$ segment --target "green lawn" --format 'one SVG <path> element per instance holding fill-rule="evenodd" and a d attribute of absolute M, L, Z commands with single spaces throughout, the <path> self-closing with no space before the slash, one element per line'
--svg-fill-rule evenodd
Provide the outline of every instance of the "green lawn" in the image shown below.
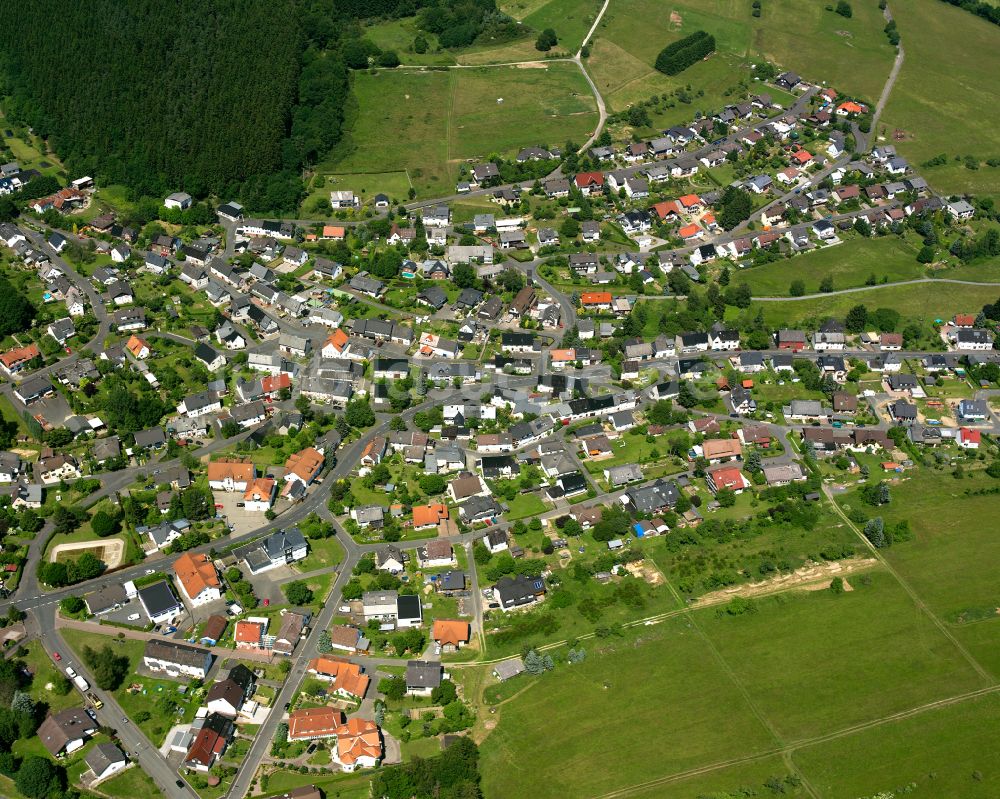
<path fill-rule="evenodd" d="M 138 767 L 132 767 L 99 785 L 99 791 L 115 799 L 135 799 L 135 797 L 144 797 L 144 799 L 156 799 L 163 796 L 154 781 Z"/>
<path fill-rule="evenodd" d="M 512 520 L 522 519 L 531 516 L 536 516 L 548 510 L 548 506 L 543 501 L 537 493 L 522 493 L 517 495 L 514 499 L 507 502 L 509 510 L 505 515 L 507 519 Z"/>
<path fill-rule="evenodd" d="M 916 165 L 943 152 L 949 159 L 947 164 L 920 170 L 932 186 L 944 193 L 973 193 L 1000 196 L 1000 169 L 983 165 L 979 170 L 968 170 L 955 156 L 973 155 L 980 159 L 995 158 L 1000 154 L 1000 132 L 990 114 L 982 111 L 995 105 L 996 87 L 995 75 L 1000 74 L 1000 28 L 964 10 L 933 0 L 911 0 L 891 6 L 906 52 L 906 58 L 877 132 L 890 136 L 896 128 L 905 131 L 905 139 L 896 143 L 900 153 Z M 948 53 L 947 59 L 940 59 L 940 53 Z"/>
<path fill-rule="evenodd" d="M 118 641 L 109 634 L 105 636 L 89 631 L 62 629 L 60 634 L 79 656 L 84 646 L 99 648 L 107 644 L 118 654 L 128 655 L 133 671 L 113 694 L 128 717 L 133 720 L 157 747 L 163 740 L 172 724 L 191 721 L 198 706 L 199 699 L 177 691 L 184 683 L 163 679 L 155 679 L 137 676 L 134 672 L 141 661 L 145 643 L 140 640 L 125 639 Z M 150 718 L 143 721 L 135 721 L 141 710 L 150 713 Z M 131 693 L 127 690 L 133 683 L 142 686 L 140 691 Z M 177 711 L 167 706 L 168 701 L 172 701 Z"/>
<path fill-rule="evenodd" d="M 980 308 L 984 301 L 984 288 L 962 284 L 927 283 L 898 286 L 877 287 L 871 290 L 809 299 L 792 299 L 776 302 L 754 302 L 750 311 L 755 314 L 758 307 L 763 310 L 766 323 L 773 327 L 794 327 L 804 324 L 807 330 L 817 321 L 831 317 L 843 317 L 854 305 L 863 304 L 870 308 L 886 307 L 895 309 L 906 319 L 913 319 L 924 324 L 931 323 L 937 318 L 948 319 L 956 313 Z"/>
<path fill-rule="evenodd" d="M 303 573 L 335 565 L 343 561 L 344 555 L 343 547 L 334 535 L 324 539 L 308 539 L 309 553 L 306 558 L 296 564 L 296 568 Z"/>
<path fill-rule="evenodd" d="M 73 686 L 67 694 L 62 696 L 45 687 L 50 684 L 58 677 L 66 677 L 63 669 L 59 668 L 42 648 L 40 643 L 35 639 L 24 646 L 29 652 L 23 659 L 33 674 L 30 692 L 33 699 L 37 702 L 43 702 L 53 711 L 58 711 L 68 707 L 79 706 L 81 699 L 79 692 Z"/>
<path fill-rule="evenodd" d="M 723 759 L 733 751 L 761 752 L 775 743 L 701 637 L 682 620 L 670 620 L 622 638 L 586 643 L 587 659 L 579 665 L 562 665 L 498 709 L 498 725 L 481 746 L 484 795 L 490 797 L 531 795 L 538 797 L 591 796 Z M 611 726 L 629 730 L 630 744 L 614 745 L 610 762 Z"/>
<path fill-rule="evenodd" d="M 495 152 L 510 156 L 523 147 L 540 143 L 562 144 L 568 137 L 582 142 L 597 123 L 593 98 L 582 75 L 574 64 L 554 63 L 536 70 L 511 67 L 453 70 L 447 72 L 381 71 L 374 75 L 366 72 L 354 73 L 354 94 L 358 105 L 344 141 L 318 171 L 322 173 L 380 173 L 405 170 L 420 196 L 451 193 L 461 162 L 471 158 L 485 158 Z M 398 135 L 386 136 L 386 131 L 398 131 Z"/>
<path fill-rule="evenodd" d="M 368 799 L 370 792 L 369 782 L 370 778 L 368 774 L 343 774 L 327 775 L 305 774 L 283 770 L 279 770 L 269 775 L 264 795 L 269 796 L 278 796 L 294 788 L 306 785 L 315 785 L 321 789 L 326 797 L 336 797 L 336 799 Z"/>

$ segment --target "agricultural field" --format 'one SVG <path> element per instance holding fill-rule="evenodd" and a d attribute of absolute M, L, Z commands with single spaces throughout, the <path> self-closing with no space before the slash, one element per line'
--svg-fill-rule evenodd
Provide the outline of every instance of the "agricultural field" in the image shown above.
<path fill-rule="evenodd" d="M 752 57 L 762 56 L 782 67 L 796 71 L 808 80 L 825 83 L 841 92 L 858 96 L 871 102 L 876 102 L 889 75 L 895 54 L 883 32 L 884 20 L 877 3 L 857 2 L 852 4 L 853 15 L 849 19 L 833 13 L 831 4 L 797 2 L 793 0 L 762 0 L 762 17 L 750 20 L 753 27 Z M 732 6 L 749 17 L 749 5 L 736 0 L 716 0 L 721 6 Z M 903 34 L 908 58 L 910 51 L 905 30 Z"/>
<path fill-rule="evenodd" d="M 699 633 L 681 619 L 671 619 L 652 627 L 642 627 L 620 639 L 607 639 L 586 647 L 589 651 L 584 663 L 562 666 L 498 708 L 499 723 L 482 745 L 483 790 L 487 797 L 533 795 L 538 797 L 597 796 L 607 791 L 722 760 L 737 746 L 742 753 L 761 753 L 773 747 L 774 740 Z M 615 768 L 607 768 L 608 723 L 627 709 L 629 728 L 644 731 L 645 746 L 614 746 Z"/>
<path fill-rule="evenodd" d="M 932 796 L 936 799 L 985 799 L 1000 793 L 1000 775 L 990 754 L 1000 746 L 1000 698 L 993 694 L 931 709 L 908 718 L 891 722 L 838 739 L 802 748 L 792 754 L 792 762 L 807 775 L 813 788 L 826 799 L 854 799 L 911 785 L 913 797 Z"/>
<path fill-rule="evenodd" d="M 1000 197 L 1000 168 L 983 165 L 972 171 L 955 158 L 972 155 L 981 160 L 1000 158 L 1000 133 L 990 114 L 982 110 L 995 106 L 996 77 L 1000 72 L 1000 29 L 969 12 L 934 0 L 912 0 L 891 5 L 907 55 L 877 131 L 889 141 L 898 129 L 902 137 L 895 143 L 900 153 L 917 165 L 940 154 L 948 156 L 947 164 L 920 169 L 933 188 L 946 193 L 973 193 Z"/>
<path fill-rule="evenodd" d="M 592 52 L 587 67 L 611 111 L 621 111 L 632 103 L 662 93 L 689 86 L 696 97 L 691 104 L 679 104 L 675 109 L 677 120 L 690 119 L 695 110 L 712 111 L 723 105 L 750 75 L 746 60 L 751 34 L 747 25 L 750 9 L 746 4 L 744 15 L 736 16 L 727 4 L 673 4 L 669 10 L 652 0 L 630 0 L 610 5 L 594 35 Z M 668 44 L 698 30 L 704 30 L 715 36 L 718 49 L 714 55 L 671 78 L 653 69 L 657 54 Z"/>
<path fill-rule="evenodd" d="M 597 118 L 593 96 L 576 66 L 568 63 L 555 63 L 537 68 L 497 67 L 493 68 L 419 72 L 398 70 L 355 74 L 354 91 L 359 106 L 347 138 L 318 173 L 360 173 L 405 171 L 419 196 L 451 193 L 462 161 L 485 158 L 494 153 L 510 156 L 522 147 L 540 143 L 562 144 L 568 137 L 581 142 L 593 131 Z M 399 131 L 399 136 L 385 136 L 388 130 Z"/>
<path fill-rule="evenodd" d="M 656 124 L 667 125 L 689 118 L 695 110 L 713 110 L 746 94 L 750 80 L 749 64 L 762 57 L 784 68 L 797 70 L 808 79 L 822 81 L 845 92 L 876 99 L 892 65 L 894 53 L 882 31 L 881 14 L 876 5 L 858 5 L 851 20 L 835 15 L 821 4 L 803 4 L 785 0 L 763 3 L 761 19 L 752 18 L 750 4 L 729 0 L 714 0 L 708 3 L 679 2 L 666 8 L 649 0 L 630 0 L 610 6 L 595 34 L 593 52 L 588 65 L 611 110 L 619 111 L 636 101 L 684 87 L 695 96 L 691 104 L 681 104 Z M 668 44 L 699 29 L 715 35 L 718 50 L 710 58 L 671 78 L 652 69 L 657 54 Z"/>

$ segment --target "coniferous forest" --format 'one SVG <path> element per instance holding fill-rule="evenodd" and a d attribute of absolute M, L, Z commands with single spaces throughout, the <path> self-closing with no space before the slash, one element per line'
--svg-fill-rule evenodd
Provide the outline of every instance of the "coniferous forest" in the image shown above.
<path fill-rule="evenodd" d="M 93 0 L 87 4 L 64 0 L 0 0 L 0 17 L 15 31 L 0 54 L 0 91 L 9 120 L 28 125 L 47 140 L 73 175 L 92 175 L 101 184 L 125 184 L 133 199 L 184 190 L 199 199 L 212 195 L 237 200 L 258 213 L 294 211 L 303 195 L 302 168 L 316 163 L 340 141 L 350 89 L 349 70 L 365 68 L 383 54 L 362 34 L 359 18 L 418 15 L 427 29 L 465 45 L 486 32 L 494 38 L 512 35 L 513 20 L 497 11 L 495 0 L 175 0 L 169 4 L 148 0 Z M 399 63 L 392 53 L 378 61 L 388 67 Z"/>
<path fill-rule="evenodd" d="M 84 4 L 63 0 L 0 0 L 0 15 L 18 35 L 10 37 L 1 57 L 7 115 L 46 136 L 74 175 L 91 174 L 102 183 L 124 183 L 136 197 L 183 189 L 199 197 L 210 194 L 241 199 L 255 209 L 293 208 L 301 191 L 300 168 L 340 139 L 348 75 L 338 52 L 342 27 L 336 25 L 332 2 L 310 4 L 293 0 L 180 0 L 166 4 L 149 0 L 97 0 Z"/>

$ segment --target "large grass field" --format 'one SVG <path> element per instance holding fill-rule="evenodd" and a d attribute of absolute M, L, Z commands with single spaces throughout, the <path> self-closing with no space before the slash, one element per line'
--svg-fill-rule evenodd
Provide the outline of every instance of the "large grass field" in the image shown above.
<path fill-rule="evenodd" d="M 885 277 L 891 282 L 917 278 L 926 275 L 926 267 L 915 260 L 918 247 L 908 240 L 892 236 L 872 239 L 854 237 L 840 245 L 820 249 L 784 260 L 741 270 L 735 280 L 747 283 L 755 296 L 789 296 L 789 286 L 795 280 L 802 280 L 807 293 L 818 293 L 821 281 L 828 276 L 833 278 L 835 289 L 863 286 L 870 276 L 874 275 L 879 283 Z"/>
<path fill-rule="evenodd" d="M 983 799 L 1000 795 L 1000 770 L 993 755 L 1000 746 L 1000 699 L 994 694 L 927 712 L 795 752 L 792 761 L 807 774 L 813 787 L 825 799 L 856 799 L 914 784 L 911 796 L 939 799 Z"/>
<path fill-rule="evenodd" d="M 809 80 L 833 86 L 839 91 L 854 94 L 875 103 L 889 74 L 895 54 L 883 32 L 884 20 L 876 2 L 852 2 L 853 15 L 849 20 L 831 12 L 831 4 L 796 0 L 765 0 L 762 4 L 762 17 L 753 21 L 753 54 L 762 54 L 769 60 L 785 68 L 795 70 Z M 732 4 L 741 13 L 749 14 L 749 6 L 739 0 L 717 0 L 724 5 Z"/>
<path fill-rule="evenodd" d="M 487 797 L 532 795 L 538 797 L 597 796 L 609 790 L 723 759 L 737 740 L 743 752 L 759 752 L 774 746 L 774 741 L 699 635 L 682 620 L 671 620 L 620 640 L 592 646 L 585 663 L 561 667 L 498 710 L 500 723 L 482 745 L 483 789 Z"/>
<path fill-rule="evenodd" d="M 983 568 L 983 563 L 995 563 L 1000 556 L 1000 542 L 995 534 L 995 526 L 986 521 L 995 517 L 998 501 L 996 495 L 967 495 L 967 491 L 994 487 L 995 481 L 980 473 L 958 481 L 949 472 L 925 469 L 914 472 L 892 489 L 892 502 L 877 511 L 889 524 L 908 518 L 914 539 L 900 543 L 884 552 L 889 561 L 976 659 L 1000 680 L 1000 588 L 991 570 Z M 854 494 L 842 498 L 842 503 L 860 505 Z"/>
<path fill-rule="evenodd" d="M 865 790 L 890 789 L 928 774 L 915 771 L 916 753 L 874 758 L 876 764 L 864 765 L 874 743 L 854 746 L 852 756 L 824 755 L 824 746 L 847 747 L 853 726 L 883 728 L 897 714 L 986 687 L 984 681 L 889 573 L 879 570 L 852 578 L 852 591 L 838 595 L 827 590 L 792 593 L 757 600 L 754 612 L 734 617 L 710 608 L 628 632 L 622 637 L 584 642 L 588 658 L 581 664 L 561 666 L 515 693 L 513 684 L 496 712 L 499 723 L 482 744 L 485 796 L 521 795 L 529 787 L 542 796 L 660 796 L 695 797 L 707 795 L 773 795 L 763 782 L 788 777 L 790 768 L 812 785 L 815 775 L 824 779 L 823 790 L 807 795 L 856 799 Z M 987 769 L 995 742 L 965 740 L 963 761 Z M 631 740 L 609 750 L 611 719 L 620 735 Z M 775 757 L 804 749 L 802 762 Z M 936 736 L 921 739 L 922 750 L 932 750 Z M 801 795 L 796 784 L 785 784 L 786 795 Z M 859 776 L 867 771 L 876 784 L 862 783 Z"/>
<path fill-rule="evenodd" d="M 597 118 L 593 96 L 576 66 L 569 63 L 553 63 L 541 68 L 501 67 L 422 72 L 401 70 L 354 74 L 354 94 L 359 107 L 352 112 L 353 122 L 344 143 L 318 171 L 330 173 L 381 173 L 405 170 L 420 196 L 451 193 L 462 161 L 485 158 L 494 153 L 510 156 L 522 147 L 543 143 L 555 146 L 571 138 L 582 143 L 593 130 Z"/>
<path fill-rule="evenodd" d="M 695 110 L 713 110 L 747 92 L 740 84 L 749 84 L 749 64 L 762 57 L 799 72 L 809 80 L 824 81 L 840 90 L 876 99 L 890 70 L 894 54 L 881 30 L 881 15 L 876 4 L 858 5 L 851 20 L 835 15 L 821 4 L 779 0 L 763 4 L 761 18 L 752 18 L 750 4 L 737 0 L 712 0 L 703 4 L 684 0 L 664 6 L 651 0 L 625 0 L 611 4 L 595 34 L 595 45 L 588 65 L 610 108 L 616 111 L 656 94 L 688 86 L 696 96 L 691 105 L 677 105 L 672 116 L 656 122 L 666 124 L 690 118 Z M 652 69 L 657 54 L 664 46 L 699 29 L 715 35 L 718 49 L 713 56 L 672 78 Z"/>
<path fill-rule="evenodd" d="M 698 622 L 731 668 L 735 678 L 786 742 L 807 738 L 892 714 L 928 702 L 985 686 L 983 682 L 950 641 L 933 624 L 889 574 L 872 571 L 869 586 L 864 579 L 850 579 L 855 590 L 838 596 L 829 591 L 779 595 L 758 602 L 759 612 L 738 618 L 718 617 L 711 609 L 697 613 Z"/>
<path fill-rule="evenodd" d="M 690 85 L 694 92 L 702 90 L 705 94 L 696 98 L 691 105 L 679 105 L 674 109 L 678 119 L 690 119 L 695 110 L 709 111 L 725 104 L 727 93 L 748 78 L 749 71 L 745 57 L 750 45 L 749 5 L 742 14 L 736 11 L 736 2 L 697 4 L 685 2 L 666 7 L 654 0 L 626 0 L 609 7 L 595 33 L 592 52 L 587 65 L 610 110 L 619 111 L 634 102 Z M 677 76 L 669 77 L 654 70 L 653 65 L 657 55 L 666 45 L 696 30 L 704 30 L 716 36 L 718 51 L 707 60 L 694 65 Z M 680 14 L 683 20 L 680 26 L 670 23 L 671 10 Z"/>
<path fill-rule="evenodd" d="M 601 6 L 600 0 L 551 0 L 535 8 L 520 19 L 534 30 L 539 31 L 550 28 L 554 30 L 558 37 L 557 50 L 575 54 L 579 49 Z"/>
<path fill-rule="evenodd" d="M 937 190 L 949 193 L 970 192 L 1000 196 L 1000 168 L 984 166 L 974 171 L 953 160 L 955 156 L 973 155 L 983 159 L 1000 157 L 1000 131 L 995 123 L 995 114 L 984 111 L 995 107 L 997 90 L 996 77 L 1000 72 L 1000 28 L 966 11 L 935 0 L 910 0 L 891 5 L 907 56 L 884 113 L 879 131 L 891 137 L 895 128 L 905 131 L 905 139 L 896 143 L 900 152 L 916 164 L 942 153 L 951 159 L 946 165 L 923 169 L 922 173 Z"/>
<path fill-rule="evenodd" d="M 855 305 L 861 303 L 870 308 L 888 307 L 897 310 L 904 319 L 914 319 L 924 323 L 930 323 L 937 318 L 948 319 L 957 312 L 969 312 L 977 310 L 987 301 L 991 301 L 998 291 L 980 286 L 930 282 L 926 283 L 880 287 L 867 290 L 808 299 L 791 299 L 775 302 L 754 303 L 754 309 L 762 307 L 766 322 L 773 327 L 792 326 L 811 320 L 824 319 L 830 316 L 842 317 Z"/>

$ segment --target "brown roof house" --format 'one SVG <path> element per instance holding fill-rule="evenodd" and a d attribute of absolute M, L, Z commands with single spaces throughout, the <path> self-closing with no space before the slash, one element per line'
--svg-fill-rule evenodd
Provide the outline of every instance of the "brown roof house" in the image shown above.
<path fill-rule="evenodd" d="M 702 444 L 703 456 L 712 464 L 722 463 L 742 457 L 742 445 L 738 439 L 729 438 L 725 439 L 711 439 L 705 440 Z"/>
<path fill-rule="evenodd" d="M 293 652 L 308 621 L 307 617 L 301 613 L 287 612 L 282 618 L 278 632 L 273 643 L 272 651 L 277 654 L 290 656 Z"/>
<path fill-rule="evenodd" d="M 85 711 L 81 706 L 77 708 L 69 708 L 47 716 L 37 730 L 37 736 L 49 753 L 55 757 L 73 752 L 84 746 L 86 739 L 97 732 L 98 724 Z"/>

